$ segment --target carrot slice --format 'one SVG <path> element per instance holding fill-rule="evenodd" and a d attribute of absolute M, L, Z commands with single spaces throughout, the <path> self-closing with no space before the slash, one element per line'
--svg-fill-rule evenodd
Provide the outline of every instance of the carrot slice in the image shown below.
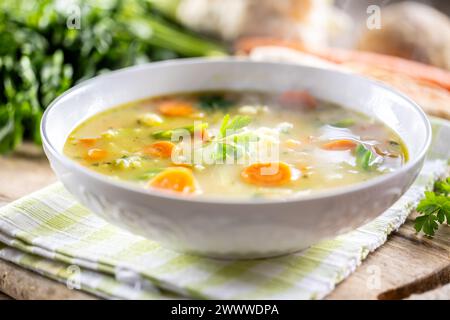
<path fill-rule="evenodd" d="M 196 186 L 195 179 L 191 170 L 187 168 L 183 167 L 169 167 L 157 175 L 149 181 L 148 186 L 154 188 L 181 193 L 192 193 L 196 191 Z"/>
<path fill-rule="evenodd" d="M 337 151 L 344 150 L 349 150 L 354 149 L 357 145 L 357 143 L 351 140 L 343 139 L 339 140 L 336 140 L 326 143 L 322 145 L 322 149 L 329 150 Z"/>
<path fill-rule="evenodd" d="M 159 112 L 164 115 L 166 116 L 175 117 L 181 117 L 190 115 L 194 113 L 195 109 L 191 103 L 187 101 L 175 100 L 169 100 L 162 102 L 159 106 Z"/>
<path fill-rule="evenodd" d="M 82 144 L 82 145 L 86 147 L 90 147 L 94 146 L 98 139 L 96 138 L 82 138 L 78 139 L 78 142 Z"/>
<path fill-rule="evenodd" d="M 316 108 L 317 104 L 317 99 L 308 92 L 304 90 L 291 90 L 283 93 L 280 97 L 280 103 L 283 105 L 297 107 L 297 106 L 301 107 L 305 107 L 308 109 L 312 109 Z"/>
<path fill-rule="evenodd" d="M 95 161 L 97 160 L 101 160 L 107 157 L 108 153 L 106 150 L 97 148 L 93 148 L 88 150 L 86 159 L 89 160 Z"/>
<path fill-rule="evenodd" d="M 176 145 L 172 143 L 167 141 L 159 141 L 145 147 L 144 146 L 143 152 L 151 156 L 163 158 L 167 158 L 171 157 L 172 151 L 175 146 Z"/>
<path fill-rule="evenodd" d="M 241 178 L 247 183 L 256 185 L 261 186 L 279 186 L 288 183 L 291 179 L 291 171 L 290 167 L 286 163 L 280 162 L 271 162 L 267 163 L 256 163 L 249 166 L 244 169 L 241 173 Z"/>

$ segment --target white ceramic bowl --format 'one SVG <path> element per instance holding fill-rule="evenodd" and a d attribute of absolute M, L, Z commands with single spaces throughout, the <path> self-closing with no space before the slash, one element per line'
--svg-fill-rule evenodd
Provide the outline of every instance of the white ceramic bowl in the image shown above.
<path fill-rule="evenodd" d="M 297 251 L 325 238 L 329 238 L 358 227 L 376 217 L 395 202 L 413 182 L 422 166 L 431 138 L 430 124 L 421 109 L 409 99 L 380 84 L 355 75 L 289 64 L 256 62 L 234 59 L 215 60 L 203 59 L 187 59 L 148 64 L 124 69 L 94 78 L 73 88 L 54 101 L 44 114 L 41 127 L 44 147 L 53 169 L 68 190 L 85 206 L 112 223 L 177 250 L 210 256 L 232 258 L 249 258 L 273 256 Z M 286 200 L 221 200 L 179 197 L 147 190 L 114 180 L 83 167 L 65 156 L 62 151 L 66 139 L 75 126 L 89 117 L 110 107 L 150 96 L 187 91 L 199 91 L 208 89 L 271 90 L 307 89 L 316 96 L 365 113 L 382 121 L 398 133 L 409 149 L 410 159 L 407 164 L 395 172 L 358 184 L 316 193 L 310 196 Z"/>

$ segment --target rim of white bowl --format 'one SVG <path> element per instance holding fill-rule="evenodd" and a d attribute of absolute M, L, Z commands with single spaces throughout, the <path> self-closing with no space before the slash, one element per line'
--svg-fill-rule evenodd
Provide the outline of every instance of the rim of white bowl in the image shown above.
<path fill-rule="evenodd" d="M 123 68 L 85 80 L 66 91 L 50 103 L 42 117 L 40 128 L 43 144 L 46 149 L 65 166 L 89 177 L 123 190 L 136 192 L 145 196 L 152 196 L 180 202 L 190 202 L 210 204 L 237 205 L 250 205 L 291 203 L 336 197 L 380 185 L 405 173 L 424 159 L 431 144 L 432 132 L 430 121 L 418 104 L 404 94 L 381 82 L 367 78 L 361 75 L 323 68 L 285 62 L 271 62 L 253 61 L 243 57 L 219 58 L 189 58 L 169 60 L 154 62 Z M 141 69 L 149 69 L 177 64 L 205 64 L 212 63 L 246 63 L 253 64 L 286 65 L 297 68 L 317 70 L 327 73 L 336 73 L 351 77 L 355 77 L 379 87 L 401 98 L 420 114 L 426 129 L 426 140 L 423 147 L 414 160 L 408 161 L 405 165 L 394 171 L 365 181 L 338 188 L 330 188 L 304 195 L 294 195 L 283 198 L 252 198 L 244 199 L 240 198 L 201 197 L 197 196 L 189 197 L 152 189 L 146 189 L 125 181 L 119 181 L 84 167 L 57 150 L 48 138 L 46 133 L 47 117 L 52 110 L 62 99 L 87 86 L 106 78 L 115 76 L 119 73 L 129 73 Z M 385 124 L 382 119 L 377 119 Z"/>

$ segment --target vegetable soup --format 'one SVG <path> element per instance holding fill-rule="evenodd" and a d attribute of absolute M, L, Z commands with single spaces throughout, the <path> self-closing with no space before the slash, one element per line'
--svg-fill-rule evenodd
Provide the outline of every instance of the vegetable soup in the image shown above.
<path fill-rule="evenodd" d="M 407 152 L 399 136 L 384 124 L 365 115 L 329 102 L 319 100 L 305 91 L 292 91 L 277 93 L 238 91 L 182 93 L 146 99 L 109 109 L 86 120 L 70 134 L 64 148 L 65 154 L 82 165 L 103 174 L 139 185 L 150 190 L 155 189 L 188 196 L 243 198 L 286 198 L 357 183 L 391 172 L 401 167 L 407 160 Z"/>

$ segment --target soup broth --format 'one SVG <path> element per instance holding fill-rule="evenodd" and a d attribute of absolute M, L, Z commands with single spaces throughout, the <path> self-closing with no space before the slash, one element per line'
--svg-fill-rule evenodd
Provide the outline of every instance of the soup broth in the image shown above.
<path fill-rule="evenodd" d="M 150 190 L 156 189 L 185 196 L 248 198 L 286 198 L 357 183 L 391 172 L 401 167 L 407 160 L 407 153 L 399 136 L 384 124 L 365 115 L 326 101 L 320 101 L 305 91 L 290 91 L 279 94 L 275 93 L 227 91 L 217 92 L 182 93 L 146 99 L 113 108 L 87 119 L 70 134 L 64 147 L 64 154 L 82 165 L 103 174 L 139 185 Z"/>

